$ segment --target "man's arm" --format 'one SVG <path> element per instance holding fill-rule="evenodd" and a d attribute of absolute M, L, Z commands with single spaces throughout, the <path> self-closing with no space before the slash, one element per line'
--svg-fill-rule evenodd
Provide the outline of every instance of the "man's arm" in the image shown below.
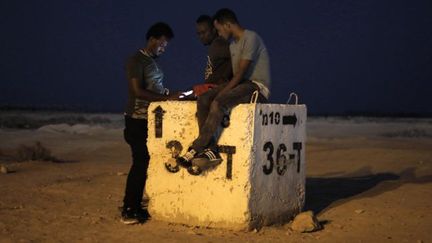
<path fill-rule="evenodd" d="M 237 73 L 235 73 L 233 77 L 229 82 L 225 88 L 218 94 L 218 96 L 223 94 L 230 90 L 240 83 L 243 79 L 243 77 L 252 61 L 251 60 L 241 59 L 240 59 L 238 68 Z"/>
<path fill-rule="evenodd" d="M 232 78 L 232 66 L 230 61 L 229 59 L 224 62 L 226 63 L 219 64 L 219 65 L 216 70 L 213 70 L 213 73 L 209 75 L 207 79 L 206 78 L 205 83 L 210 84 L 215 84 L 217 85 L 222 84 L 228 81 Z"/>
<path fill-rule="evenodd" d="M 252 35 L 254 36 L 246 36 L 246 39 L 241 51 L 240 62 L 239 60 L 237 71 L 234 75 L 233 77 L 226 87 L 221 91 L 219 95 L 224 93 L 230 90 L 240 83 L 244 78 L 244 76 L 252 62 L 257 59 L 258 44 L 258 40 L 256 35 Z"/>
<path fill-rule="evenodd" d="M 145 89 L 140 88 L 139 82 L 140 83 L 139 79 L 135 78 L 130 78 L 129 81 L 130 87 L 132 90 L 133 94 L 137 97 L 151 102 L 155 101 L 159 101 L 174 100 L 179 99 L 179 93 L 181 92 L 176 92 L 172 94 L 168 95 L 159 94 Z"/>
<path fill-rule="evenodd" d="M 178 99 L 179 95 L 179 91 L 168 96 L 163 94 L 156 93 L 141 87 L 142 79 L 140 78 L 144 76 L 144 72 L 149 73 L 153 70 L 150 62 L 147 62 L 144 69 L 141 62 L 135 57 L 129 58 L 126 66 L 126 70 L 128 82 L 128 87 L 135 97 L 146 100 L 151 102 L 154 101 L 162 101 L 169 100 Z M 144 78 L 151 79 L 151 75 L 148 75 Z M 146 69 L 146 71 L 143 70 Z"/>

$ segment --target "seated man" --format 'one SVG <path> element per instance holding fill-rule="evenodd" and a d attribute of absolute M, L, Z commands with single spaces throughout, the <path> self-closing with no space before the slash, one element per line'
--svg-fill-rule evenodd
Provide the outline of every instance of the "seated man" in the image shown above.
<path fill-rule="evenodd" d="M 195 95 L 199 96 L 208 91 L 208 89 L 216 87 L 217 85 L 225 83 L 231 79 L 232 75 L 232 70 L 231 59 L 228 41 L 218 35 L 216 30 L 214 27 L 212 18 L 207 15 L 201 15 L 196 21 L 196 29 L 198 37 L 204 46 L 209 46 L 208 50 L 207 63 L 205 71 L 205 84 L 195 85 L 193 88 Z"/>
<path fill-rule="evenodd" d="M 230 51 L 232 63 L 233 75 L 232 79 L 227 83 L 222 84 L 198 97 L 198 105 L 197 109 L 198 117 L 204 117 L 203 122 L 199 122 L 199 135 L 193 142 L 191 146 L 185 154 L 177 158 L 177 162 L 182 166 L 189 167 L 198 172 L 206 167 L 215 165 L 221 162 L 221 158 L 212 141 L 213 136 L 222 120 L 225 112 L 239 104 L 249 102 L 253 93 L 259 90 L 259 101 L 263 101 L 267 100 L 269 96 L 270 76 L 270 66 L 267 50 L 261 38 L 254 32 L 243 28 L 239 23 L 234 12 L 228 9 L 221 9 L 214 15 L 214 24 L 220 36 L 227 40 L 231 40 L 230 47 Z M 200 160 L 199 165 L 192 166 L 192 159 Z M 206 166 L 201 161 L 205 161 Z"/>

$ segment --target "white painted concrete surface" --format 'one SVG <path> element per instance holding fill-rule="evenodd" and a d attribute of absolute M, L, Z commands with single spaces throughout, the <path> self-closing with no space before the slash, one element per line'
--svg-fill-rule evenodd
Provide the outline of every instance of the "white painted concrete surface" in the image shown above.
<path fill-rule="evenodd" d="M 190 175 L 184 167 L 175 173 L 169 172 L 164 165 L 176 156 L 173 144 L 181 144 L 182 150 L 180 154 L 184 153 L 198 134 L 197 120 L 195 116 L 196 110 L 196 102 L 186 101 L 153 102 L 149 108 L 149 137 L 147 142 L 151 158 L 146 189 L 150 197 L 149 211 L 153 218 L 166 221 L 191 225 L 228 228 L 237 230 L 258 228 L 264 225 L 285 222 L 297 214 L 303 206 L 305 195 L 305 175 L 306 107 L 302 105 L 260 104 L 243 104 L 232 109 L 230 117 L 230 126 L 222 131 L 218 144 L 231 154 L 221 153 L 223 162 L 215 168 L 197 176 Z M 156 113 L 151 112 L 160 106 L 164 113 L 161 122 L 155 122 Z M 162 126 L 162 130 L 156 128 Z"/>

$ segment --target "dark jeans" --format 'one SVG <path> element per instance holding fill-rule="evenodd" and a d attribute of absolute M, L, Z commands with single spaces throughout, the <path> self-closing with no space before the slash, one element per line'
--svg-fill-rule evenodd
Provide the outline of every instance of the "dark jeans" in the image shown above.
<path fill-rule="evenodd" d="M 132 156 L 132 164 L 127 179 L 124 200 L 124 208 L 129 208 L 136 209 L 140 208 L 147 177 L 147 171 L 149 163 L 149 154 L 146 143 L 148 135 L 147 124 L 147 120 L 143 119 L 135 119 L 125 115 L 125 121 L 124 138 L 131 148 Z"/>
<path fill-rule="evenodd" d="M 258 90 L 258 86 L 250 81 L 244 81 L 229 91 L 222 95 L 218 95 L 221 90 L 226 86 L 226 84 L 220 85 L 213 89 L 198 97 L 197 104 L 197 115 L 199 130 L 199 136 L 193 143 L 191 147 L 199 153 L 209 147 L 214 147 L 216 142 L 214 135 L 222 121 L 224 115 L 232 108 L 241 103 L 249 103 L 252 95 L 254 91 Z M 267 100 L 261 95 L 259 95 L 258 102 L 264 102 Z"/>

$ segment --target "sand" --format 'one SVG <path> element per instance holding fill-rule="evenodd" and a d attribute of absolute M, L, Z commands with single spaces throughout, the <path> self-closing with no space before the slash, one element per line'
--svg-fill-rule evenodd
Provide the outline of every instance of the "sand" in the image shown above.
<path fill-rule="evenodd" d="M 311 233 L 298 233 L 290 230 L 289 224 L 265 227 L 258 231 L 242 232 L 209 228 L 199 228 L 153 220 L 141 225 L 127 226 L 119 222 L 118 208 L 121 204 L 126 177 L 130 164 L 130 152 L 122 137 L 121 125 L 93 124 L 68 124 L 46 125 L 38 129 L 0 129 L 0 162 L 14 173 L 0 174 L 0 242 L 209 242 L 313 242 L 428 242 L 432 242 L 431 231 L 432 225 L 432 120 L 424 119 L 329 118 L 310 118 L 308 124 L 308 140 L 306 148 L 307 178 L 306 204 L 304 210 L 313 210 L 324 229 Z M 38 140 L 60 160 L 56 162 L 40 161 L 16 162 L 3 155 L 12 153 L 20 144 L 31 144 Z"/>

